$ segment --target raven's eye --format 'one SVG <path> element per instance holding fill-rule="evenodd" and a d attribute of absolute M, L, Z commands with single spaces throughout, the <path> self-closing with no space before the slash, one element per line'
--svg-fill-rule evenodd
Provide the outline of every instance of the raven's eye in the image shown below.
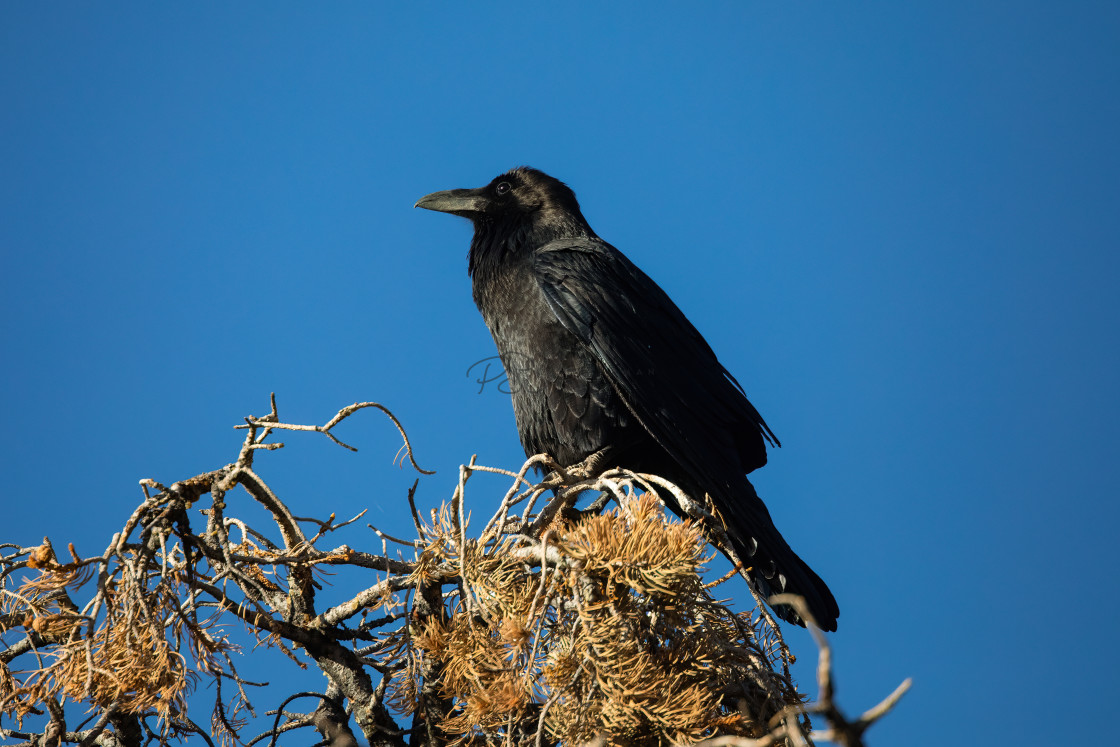
<path fill-rule="evenodd" d="M 500 182 L 496 187 L 496 191 L 498 195 L 503 195 L 507 193 L 511 190 L 511 185 L 507 182 Z"/>

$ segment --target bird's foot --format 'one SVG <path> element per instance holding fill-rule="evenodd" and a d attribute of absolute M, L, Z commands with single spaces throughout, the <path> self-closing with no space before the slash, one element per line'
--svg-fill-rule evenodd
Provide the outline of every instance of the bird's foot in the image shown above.
<path fill-rule="evenodd" d="M 608 460 L 615 450 L 613 446 L 606 446 L 589 455 L 584 460 L 564 470 L 573 481 L 580 481 L 589 480 L 599 476 L 604 471 Z"/>
<path fill-rule="evenodd" d="M 607 460 L 614 451 L 613 447 L 607 446 L 591 454 L 579 463 L 566 467 L 553 460 L 547 464 L 552 470 L 540 484 L 546 487 L 554 489 L 594 479 L 604 472 Z"/>

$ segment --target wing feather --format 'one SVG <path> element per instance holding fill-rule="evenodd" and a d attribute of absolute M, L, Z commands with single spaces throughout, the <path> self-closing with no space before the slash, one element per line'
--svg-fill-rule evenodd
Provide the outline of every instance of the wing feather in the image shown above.
<path fill-rule="evenodd" d="M 740 476 L 766 464 L 765 439 L 777 444 L 776 438 L 733 377 L 724 368 L 706 341 L 661 288 L 614 247 L 597 239 L 563 239 L 547 244 L 533 254 L 532 270 L 549 307 L 561 324 L 588 345 L 625 404 L 667 454 L 694 475 L 717 478 L 732 465 L 741 465 Z"/>

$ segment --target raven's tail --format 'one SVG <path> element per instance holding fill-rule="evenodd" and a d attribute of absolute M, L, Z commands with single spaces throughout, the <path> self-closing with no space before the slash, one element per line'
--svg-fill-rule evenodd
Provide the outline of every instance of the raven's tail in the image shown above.
<path fill-rule="evenodd" d="M 838 604 L 827 585 L 790 547 L 773 523 L 768 511 L 749 481 L 744 477 L 741 484 L 736 485 L 735 496 L 730 500 L 712 496 L 735 551 L 746 568 L 752 568 L 748 573 L 756 590 L 765 601 L 774 594 L 787 593 L 802 596 L 818 626 L 825 631 L 836 631 L 839 612 Z M 777 605 L 772 608 L 781 619 L 802 626 L 806 625 L 793 608 L 786 605 Z"/>
<path fill-rule="evenodd" d="M 817 625 L 825 631 L 835 631 L 839 614 L 838 604 L 825 582 L 792 550 L 774 524 L 768 510 L 745 475 L 737 475 L 722 483 L 700 484 L 678 470 L 666 469 L 663 464 L 659 473 L 694 498 L 708 496 L 732 546 L 728 548 L 716 546 L 734 563 L 728 549 L 732 549 L 745 568 L 755 591 L 765 600 L 776 594 L 789 593 L 803 597 Z M 793 608 L 787 605 L 778 605 L 771 608 L 782 620 L 805 627 L 805 623 Z M 680 516 L 686 515 L 668 490 L 657 490 L 664 503 Z"/>

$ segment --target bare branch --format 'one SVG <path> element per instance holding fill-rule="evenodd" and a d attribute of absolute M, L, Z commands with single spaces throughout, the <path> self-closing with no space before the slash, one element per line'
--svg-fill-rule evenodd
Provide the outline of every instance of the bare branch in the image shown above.
<path fill-rule="evenodd" d="M 261 419 L 246 418 L 247 425 L 234 426 L 238 429 L 253 427 L 266 427 L 270 429 L 277 429 L 295 431 L 309 431 L 323 433 L 335 443 L 355 453 L 358 449 L 339 440 L 331 433 L 331 429 L 351 415 L 359 410 L 372 407 L 381 411 L 390 419 L 397 428 L 404 442 L 408 457 L 414 469 L 422 474 L 430 475 L 435 472 L 421 469 L 414 459 L 412 447 L 403 427 L 397 418 L 389 409 L 377 402 L 360 402 L 348 406 L 342 409 L 324 425 L 304 425 L 288 424 Z M 275 417 L 275 407 L 272 415 Z"/>
<path fill-rule="evenodd" d="M 416 501 L 418 481 L 407 492 L 417 538 L 398 538 L 370 526 L 380 542 L 367 552 L 342 543 L 330 549 L 316 547 L 328 533 L 350 532 L 347 542 L 371 541 L 355 525 L 365 510 L 344 521 L 291 509 L 314 504 L 278 494 L 252 463 L 258 452 L 282 446 L 265 441 L 277 430 L 323 433 L 349 450 L 331 430 L 359 409 L 378 408 L 397 426 L 413 468 L 412 447 L 394 414 L 374 401 L 351 404 L 322 425 L 282 424 L 273 395 L 270 413 L 237 426 L 248 431 L 232 463 L 174 482 L 141 481 L 143 498 L 98 556 L 56 558 L 49 538 L 36 548 L 0 543 L 0 719 L 15 719 L 20 730 L 0 726 L 0 736 L 40 747 L 65 743 L 121 747 L 185 742 L 197 734 L 209 745 L 276 743 L 281 733 L 314 725 L 330 747 L 353 747 L 359 733 L 371 747 L 439 746 L 538 747 L 624 740 L 635 747 L 688 743 L 796 747 L 809 744 L 807 714 L 821 714 L 828 726 L 811 737 L 860 746 L 863 732 L 897 703 L 910 682 L 855 720 L 847 719 L 835 705 L 829 642 L 811 626 L 819 649 L 818 700 L 807 705 L 789 675 L 790 653 L 767 607 L 737 612 L 711 596 L 731 575 L 706 583 L 709 540 L 728 546 L 720 524 L 705 505 L 656 475 L 599 469 L 609 451 L 564 470 L 545 454 L 528 459 L 517 472 L 477 464 L 474 457 L 462 467 L 449 499 L 432 508 L 426 523 Z M 326 693 L 299 693 L 319 700 L 311 714 L 272 709 L 273 727 L 247 741 L 242 733 L 258 717 L 248 699 L 255 683 L 239 675 L 239 639 L 262 652 L 273 649 L 301 668 L 314 665 L 327 677 Z M 476 471 L 500 475 L 511 481 L 487 521 L 471 523 L 480 503 L 468 503 Z M 200 699 L 213 697 L 211 723 L 205 731 L 187 715 Z M 67 708 L 89 709 L 93 724 L 67 731 Z M 225 501 L 239 483 L 265 511 L 242 512 L 248 502 Z M 659 496 L 670 496 L 694 522 L 667 517 Z M 373 572 L 340 574 L 327 585 L 322 577 L 341 565 Z M 599 493 L 583 511 L 572 508 L 578 495 Z M 775 597 L 807 618 L 802 600 Z M 539 466 L 551 472 L 536 484 L 527 475 Z M 191 527 L 197 510 L 205 517 L 204 529 Z"/>

